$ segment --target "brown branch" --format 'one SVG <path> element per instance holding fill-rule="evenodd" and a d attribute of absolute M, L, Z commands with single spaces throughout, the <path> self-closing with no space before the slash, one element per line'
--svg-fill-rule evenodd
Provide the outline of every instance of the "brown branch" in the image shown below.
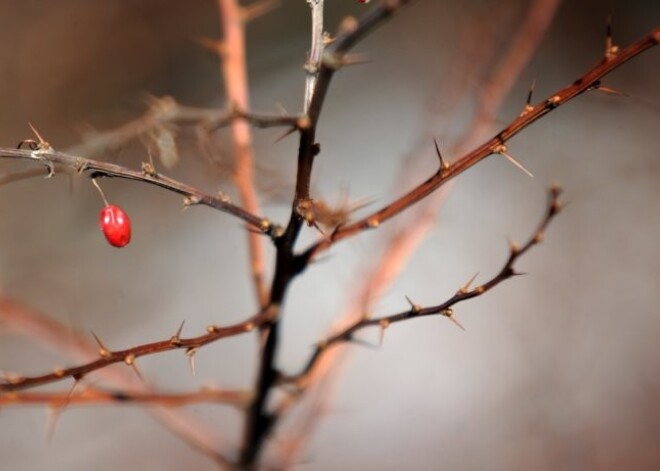
<path fill-rule="evenodd" d="M 230 202 L 227 196 L 221 193 L 217 195 L 211 195 L 191 186 L 155 172 L 148 168 L 138 171 L 116 164 L 78 157 L 52 150 L 35 150 L 0 148 L 0 158 L 8 158 L 32 160 L 47 166 L 50 172 L 55 166 L 61 166 L 81 174 L 86 173 L 90 178 L 107 177 L 114 177 L 138 181 L 157 186 L 184 196 L 184 206 L 205 205 L 240 218 L 248 224 L 263 233 L 272 237 L 279 232 L 278 227 L 265 218 L 257 216 Z"/>
<path fill-rule="evenodd" d="M 340 228 L 328 238 L 322 240 L 306 250 L 303 256 L 307 259 L 328 248 L 334 243 L 355 235 L 365 230 L 376 227 L 412 206 L 452 179 L 488 156 L 499 153 L 505 143 L 521 131 L 550 112 L 581 94 L 598 86 L 603 77 L 633 58 L 660 42 L 660 25 L 638 41 L 614 55 L 609 59 L 604 59 L 574 82 L 553 94 L 547 99 L 525 110 L 505 128 L 492 138 L 457 160 L 446 168 L 439 168 L 436 174 L 401 197 L 383 208 L 351 224 Z"/>
<path fill-rule="evenodd" d="M 291 207 L 291 213 L 288 225 L 282 236 L 275 239 L 276 253 L 276 266 L 271 288 L 269 306 L 278 312 L 262 328 L 262 348 L 253 404 L 248 410 L 239 465 L 247 469 L 254 468 L 265 440 L 275 424 L 276 416 L 267 410 L 268 397 L 278 377 L 274 363 L 279 341 L 279 311 L 291 281 L 305 269 L 308 261 L 294 255 L 294 247 L 303 224 L 304 219 L 299 210 L 302 203 L 310 200 L 309 190 L 314 158 L 320 151 L 320 147 L 316 140 L 316 127 L 331 78 L 342 65 L 346 52 L 362 38 L 410 0 L 388 0 L 373 8 L 357 20 L 344 21 L 342 30 L 330 48 L 326 49 L 323 55 L 316 84 L 307 113 L 308 119 L 299 122 L 300 137 L 295 192 Z"/>
<path fill-rule="evenodd" d="M 6 392 L 22 390 L 60 381 L 66 378 L 71 378 L 79 380 L 90 373 L 113 364 L 124 363 L 130 366 L 137 358 L 162 352 L 174 350 L 184 349 L 188 355 L 194 355 L 198 349 L 205 345 L 224 338 L 243 334 L 252 331 L 268 321 L 272 316 L 272 310 L 267 309 L 242 322 L 225 327 L 209 326 L 206 334 L 189 338 L 180 338 L 177 334 L 168 339 L 136 346 L 123 350 L 112 351 L 99 342 L 99 359 L 76 366 L 67 368 L 58 368 L 51 372 L 42 375 L 29 377 L 17 376 L 11 376 L 0 381 L 0 392 Z M 0 299 L 0 310 L 10 310 L 14 309 L 12 301 L 5 299 Z"/>
<path fill-rule="evenodd" d="M 458 290 L 454 295 L 444 302 L 436 306 L 424 307 L 411 303 L 411 309 L 379 318 L 362 318 L 346 328 L 322 341 L 317 345 L 314 352 L 300 373 L 282 378 L 283 383 L 300 383 L 305 384 L 307 377 L 326 351 L 333 345 L 353 341 L 355 333 L 365 328 L 373 326 L 379 327 L 383 330 L 395 323 L 427 316 L 441 314 L 453 320 L 453 306 L 463 301 L 482 295 L 504 281 L 518 274 L 514 269 L 515 262 L 531 248 L 542 241 L 546 228 L 553 219 L 561 210 L 561 205 L 558 200 L 561 190 L 557 187 L 552 187 L 549 191 L 549 199 L 545 215 L 531 237 L 520 247 L 512 243 L 508 259 L 498 273 L 485 283 L 470 289 L 470 281 Z"/>

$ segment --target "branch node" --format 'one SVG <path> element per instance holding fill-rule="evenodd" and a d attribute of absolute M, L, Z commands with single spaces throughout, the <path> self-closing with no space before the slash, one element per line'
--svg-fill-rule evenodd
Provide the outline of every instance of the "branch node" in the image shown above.
<path fill-rule="evenodd" d="M 367 220 L 367 226 L 372 229 L 378 228 L 380 224 L 380 223 L 379 219 L 375 216 L 370 218 Z"/>

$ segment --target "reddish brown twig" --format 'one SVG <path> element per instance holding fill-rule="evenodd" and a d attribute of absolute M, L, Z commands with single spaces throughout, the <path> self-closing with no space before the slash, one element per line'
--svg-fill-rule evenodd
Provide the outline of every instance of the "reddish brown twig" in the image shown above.
<path fill-rule="evenodd" d="M 489 140 L 450 164 L 447 168 L 441 168 L 431 177 L 398 199 L 379 210 L 353 223 L 340 228 L 328 238 L 319 242 L 307 250 L 303 256 L 310 258 L 321 251 L 325 250 L 333 244 L 368 229 L 376 227 L 412 206 L 452 179 L 488 156 L 499 153 L 507 141 L 524 129 L 548 113 L 583 93 L 598 86 L 603 77 L 631 59 L 660 42 L 660 25 L 641 39 L 609 58 L 605 58 L 570 85 L 556 92 L 547 99 L 525 110 L 505 128 Z"/>
<path fill-rule="evenodd" d="M 26 377 L 20 376 L 12 376 L 0 381 L 0 392 L 16 391 L 56 382 L 69 378 L 78 380 L 90 373 L 112 364 L 124 363 L 130 366 L 137 358 L 162 352 L 181 349 L 192 355 L 201 347 L 220 339 L 250 332 L 267 322 L 272 316 L 272 310 L 267 309 L 240 323 L 225 327 L 209 326 L 206 334 L 190 338 L 180 338 L 178 333 L 168 339 L 136 346 L 123 350 L 114 351 L 109 349 L 99 341 L 99 358 L 91 362 L 68 368 L 57 368 L 52 372 L 37 376 Z M 11 301 L 4 299 L 0 299 L 0 309 L 12 309 Z"/>

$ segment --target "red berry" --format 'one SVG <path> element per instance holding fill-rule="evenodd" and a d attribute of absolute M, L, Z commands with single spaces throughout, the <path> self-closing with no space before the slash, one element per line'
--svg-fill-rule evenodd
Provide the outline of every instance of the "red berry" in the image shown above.
<path fill-rule="evenodd" d="M 115 205 L 106 205 L 100 212 L 99 222 L 101 229 L 109 244 L 116 247 L 122 247 L 128 244 L 131 238 L 131 223 L 127 214 L 119 207 Z"/>

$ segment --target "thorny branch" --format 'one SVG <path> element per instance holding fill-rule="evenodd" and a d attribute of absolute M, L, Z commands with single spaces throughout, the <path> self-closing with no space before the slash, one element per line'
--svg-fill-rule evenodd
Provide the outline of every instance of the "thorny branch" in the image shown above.
<path fill-rule="evenodd" d="M 557 107 L 586 91 L 599 87 L 601 78 L 628 60 L 660 42 L 660 28 L 622 51 L 608 46 L 607 57 L 575 82 L 539 104 L 525 107 L 523 113 L 493 138 L 452 163 L 443 161 L 435 175 L 386 207 L 351 224 L 337 228 L 333 234 L 299 254 L 294 253 L 294 248 L 305 219 L 299 208 L 311 200 L 309 188 L 314 159 L 321 149 L 315 139 L 320 115 L 331 79 L 336 71 L 347 64 L 347 52 L 365 35 L 408 1 L 404 0 L 388 0 L 358 18 L 345 20 L 337 38 L 322 54 L 306 116 L 273 118 L 252 116 L 245 112 L 231 111 L 225 116 L 218 116 L 215 123 L 228 124 L 240 119 L 267 126 L 285 125 L 300 132 L 296 185 L 289 222 L 285 230 L 256 215 L 250 208 L 243 209 L 230 203 L 225 196 L 211 196 L 182 183 L 160 175 L 152 167 L 137 171 L 117 165 L 86 159 L 55 151 L 46 144 L 29 150 L 0 149 L 0 157 L 32 159 L 52 169 L 56 164 L 93 177 L 112 176 L 145 182 L 182 194 L 186 205 L 203 204 L 234 215 L 273 238 L 277 251 L 275 271 L 267 304 L 260 312 L 241 323 L 225 327 L 210 326 L 206 335 L 184 339 L 177 333 L 172 338 L 119 351 L 110 351 L 99 341 L 99 359 L 76 367 L 55 370 L 51 373 L 34 377 L 11 376 L 0 382 L 1 399 L 8 402 L 14 397 L 46 399 L 47 395 L 25 394 L 16 391 L 69 378 L 79 380 L 89 373 L 114 363 L 124 363 L 133 367 L 137 357 L 182 348 L 192 357 L 199 348 L 218 339 L 260 329 L 263 337 L 259 371 L 252 399 L 247 406 L 245 435 L 238 465 L 246 469 L 254 469 L 265 440 L 279 417 L 267 408 L 270 391 L 279 384 L 303 382 L 331 345 L 353 341 L 355 332 L 370 326 L 385 328 L 394 323 L 414 318 L 438 314 L 451 318 L 455 304 L 482 294 L 516 274 L 513 265 L 521 255 L 540 242 L 547 226 L 560 209 L 558 188 L 552 188 L 547 213 L 534 234 L 521 248 L 512 244 L 508 259 L 499 273 L 482 285 L 472 288 L 467 284 L 445 302 L 436 306 L 422 307 L 412 303 L 409 310 L 378 318 L 363 318 L 319 344 L 303 370 L 296 375 L 284 376 L 278 373 L 274 363 L 278 345 L 278 329 L 282 306 L 291 281 L 306 268 L 313 256 L 337 242 L 367 229 L 376 227 L 413 205 L 465 170 L 493 153 L 507 155 L 506 143 L 517 133 Z M 109 138 L 109 143 L 129 139 L 146 131 L 138 126 Z M 136 394 L 127 400 L 156 401 L 156 397 Z M 95 391 L 99 399 L 112 392 Z M 66 399 L 61 396 L 49 396 L 55 402 Z M 81 395 L 71 397 L 84 402 Z"/>
<path fill-rule="evenodd" d="M 633 44 L 605 58 L 570 85 L 558 91 L 545 100 L 533 106 L 531 104 L 524 109 L 522 113 L 505 128 L 492 138 L 453 162 L 445 161 L 434 175 L 398 199 L 379 210 L 351 224 L 338 228 L 333 234 L 317 243 L 305 251 L 304 257 L 309 258 L 326 249 L 333 244 L 368 229 L 377 227 L 413 205 L 427 196 L 450 180 L 490 155 L 506 153 L 506 143 L 519 132 L 555 109 L 587 91 L 598 88 L 602 78 L 631 59 L 660 42 L 660 26 Z"/>
<path fill-rule="evenodd" d="M 281 378 L 284 383 L 303 383 L 306 377 L 329 347 L 342 342 L 355 341 L 354 334 L 362 329 L 373 326 L 380 327 L 383 331 L 391 325 L 395 323 L 416 318 L 439 314 L 457 322 L 453 317 L 453 306 L 463 301 L 482 295 L 509 278 L 520 274 L 515 271 L 514 266 L 515 262 L 530 249 L 534 246 L 542 242 L 546 228 L 561 209 L 559 198 L 561 192 L 560 188 L 555 186 L 550 188 L 547 208 L 544 217 L 530 238 L 521 247 L 511 242 L 508 259 L 498 273 L 488 281 L 473 288 L 469 288 L 473 280 L 470 280 L 455 293 L 451 298 L 436 306 L 423 307 L 411 302 L 411 308 L 405 311 L 378 318 L 366 317 L 357 321 L 340 332 L 320 342 L 316 347 L 314 352 L 301 372 L 295 375 Z"/>
<path fill-rule="evenodd" d="M 285 469 L 293 464 L 305 446 L 310 442 L 315 427 L 330 404 L 335 384 L 348 357 L 348 350 L 338 348 L 325 350 L 322 358 L 304 378 L 304 384 L 300 381 L 296 383 L 295 394 L 287 394 L 276 407 L 278 415 L 291 417 L 289 426 L 279 432 L 279 438 L 276 448 L 279 456 L 280 468 Z M 367 312 L 394 280 L 435 222 L 442 202 L 450 188 L 448 184 L 415 207 L 416 211 L 400 221 L 383 249 L 380 258 L 365 278 L 329 336 L 353 324 Z M 534 0 L 529 6 L 510 43 L 510 47 L 498 62 L 499 66 L 484 84 L 475 84 L 475 88 L 484 87 L 488 90 L 479 97 L 481 102 L 477 112 L 463 134 L 450 148 L 464 149 L 490 128 L 492 118 L 530 58 L 533 51 L 542 38 L 558 6 L 558 0 Z M 419 140 L 401 164 L 401 171 L 404 176 L 413 172 L 414 162 L 422 156 L 434 131 L 437 111 L 433 106 L 428 106 L 423 121 L 427 129 L 419 130 Z M 465 95 L 450 87 L 451 95 L 460 101 Z M 494 52 L 495 46 L 488 47 L 480 46 L 480 51 Z M 493 42 L 487 39 L 478 43 L 483 44 Z M 434 89 L 430 103 L 438 91 Z M 462 76 L 466 74 L 463 70 L 457 72 Z"/>
<path fill-rule="evenodd" d="M 123 350 L 114 351 L 107 348 L 98 337 L 95 337 L 99 346 L 99 359 L 77 366 L 66 368 L 58 368 L 49 373 L 38 376 L 27 377 L 10 375 L 0 382 L 0 392 L 7 392 L 16 391 L 51 383 L 67 378 L 78 380 L 92 372 L 112 364 L 123 363 L 129 366 L 133 366 L 137 358 L 144 356 L 172 350 L 184 349 L 187 355 L 192 358 L 200 347 L 221 339 L 250 332 L 264 324 L 273 316 L 273 309 L 266 309 L 242 322 L 224 327 L 212 325 L 207 328 L 207 333 L 196 337 L 186 338 L 181 338 L 179 331 L 169 339 L 140 345 Z"/>
<path fill-rule="evenodd" d="M 0 148 L 0 158 L 28 159 L 43 163 L 52 173 L 55 166 L 61 166 L 73 170 L 79 174 L 88 174 L 90 178 L 113 177 L 139 181 L 157 186 L 184 196 L 183 206 L 187 207 L 195 205 L 205 205 L 240 218 L 251 226 L 267 235 L 273 237 L 280 231 L 279 226 L 272 224 L 268 219 L 255 215 L 232 203 L 227 195 L 220 193 L 216 195 L 211 195 L 189 185 L 163 175 L 157 172 L 147 164 L 143 164 L 143 169 L 139 171 L 112 163 L 78 157 L 56 151 L 49 147 L 44 150 L 39 149 L 33 150 L 5 148 Z"/>

